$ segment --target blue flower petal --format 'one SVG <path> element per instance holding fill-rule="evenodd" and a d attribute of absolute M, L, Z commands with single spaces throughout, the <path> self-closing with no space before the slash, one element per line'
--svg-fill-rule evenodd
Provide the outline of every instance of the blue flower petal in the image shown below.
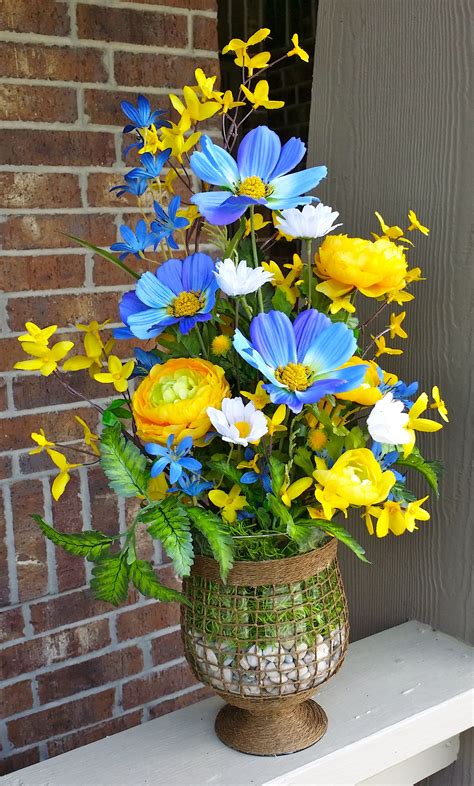
<path fill-rule="evenodd" d="M 313 343 L 308 348 L 305 355 L 300 361 L 309 366 L 319 375 L 333 370 L 338 368 L 352 357 L 357 345 L 353 332 L 343 323 L 332 323 L 318 334 L 315 338 Z M 361 376 L 363 377 L 366 371 L 366 366 L 356 367 L 362 372 Z"/>
<path fill-rule="evenodd" d="M 180 463 L 183 468 L 194 473 L 199 472 L 202 468 L 202 464 L 197 460 L 189 456 L 186 456 L 180 459 Z"/>
<path fill-rule="evenodd" d="M 259 353 L 255 350 L 247 339 L 243 335 L 240 330 L 236 330 L 234 334 L 233 341 L 234 348 L 249 365 L 258 370 L 276 386 L 282 386 L 277 381 L 275 377 L 273 368 L 267 364 Z"/>
<path fill-rule="evenodd" d="M 210 283 L 215 282 L 215 276 L 213 275 L 214 263 L 211 257 L 204 253 L 199 252 L 187 257 L 184 261 L 182 267 L 182 275 L 183 289 L 186 291 L 201 291 L 209 286 Z"/>
<path fill-rule="evenodd" d="M 191 330 L 196 324 L 196 316 L 189 316 L 187 317 L 182 317 L 179 321 L 179 328 L 182 335 L 188 335 Z"/>
<path fill-rule="evenodd" d="M 169 458 L 163 457 L 154 462 L 152 466 L 150 473 L 151 477 L 156 477 L 162 473 L 169 463 Z"/>
<path fill-rule="evenodd" d="M 187 436 L 182 439 L 177 447 L 176 452 L 177 456 L 182 456 L 186 453 L 192 448 L 193 444 L 193 440 L 191 436 Z"/>
<path fill-rule="evenodd" d="M 338 386 L 334 390 L 338 392 L 344 392 L 352 390 L 359 387 L 363 383 L 366 371 L 366 367 L 362 365 L 354 366 L 330 371 L 330 381 Z"/>
<path fill-rule="evenodd" d="M 305 194 L 315 188 L 319 183 L 327 174 L 327 168 L 324 166 L 319 166 L 285 175 L 272 181 L 273 192 L 271 196 L 272 202 L 290 198 Z"/>
<path fill-rule="evenodd" d="M 289 172 L 297 166 L 305 155 L 306 150 L 306 146 L 301 139 L 292 136 L 283 146 L 277 163 L 269 178 L 272 180 Z"/>
<path fill-rule="evenodd" d="M 252 321 L 250 327 L 250 337 L 255 349 L 259 352 L 265 362 L 273 368 L 297 362 L 295 335 L 291 321 L 283 312 L 273 310 L 267 313 L 257 315 Z"/>
<path fill-rule="evenodd" d="M 299 363 L 307 364 L 306 355 L 311 348 L 315 340 L 320 333 L 332 324 L 330 318 L 314 309 L 309 309 L 300 313 L 294 321 L 293 326 L 297 348 L 297 359 Z"/>
<path fill-rule="evenodd" d="M 179 259 L 174 258 L 165 261 L 156 271 L 156 278 L 176 296 L 180 294 L 185 288 L 182 279 L 183 262 Z"/>
<path fill-rule="evenodd" d="M 201 192 L 196 194 L 191 197 L 191 202 L 197 205 L 200 213 L 209 223 L 217 225 L 226 225 L 233 222 L 241 217 L 250 204 L 257 204 L 257 201 L 244 196 L 233 196 L 227 191 L 220 192 Z"/>
<path fill-rule="evenodd" d="M 129 315 L 142 311 L 146 311 L 148 308 L 136 295 L 135 291 L 130 291 L 123 295 L 119 303 L 119 312 L 122 320 L 126 325 L 128 322 Z"/>
<path fill-rule="evenodd" d="M 168 455 L 167 449 L 163 446 L 156 443 L 145 443 L 144 446 L 148 454 L 162 457 Z"/>
<path fill-rule="evenodd" d="M 159 277 L 147 270 L 139 279 L 136 286 L 136 293 L 140 300 L 152 308 L 161 308 L 169 306 L 173 299 L 173 293 L 171 289 L 162 282 L 162 273 Z M 159 275 L 162 268 L 158 268 Z"/>
<path fill-rule="evenodd" d="M 259 475 L 254 471 L 247 471 L 241 476 L 240 481 L 241 483 L 250 485 L 258 481 L 259 479 Z"/>
<path fill-rule="evenodd" d="M 268 393 L 272 402 L 278 405 L 283 404 L 289 407 L 293 413 L 297 413 L 301 412 L 303 406 L 296 396 L 295 393 L 285 388 L 278 387 L 273 384 L 264 384 L 263 387 Z"/>
<path fill-rule="evenodd" d="M 192 171 L 203 181 L 215 185 L 225 186 L 233 188 L 238 181 L 239 177 L 238 169 L 235 161 L 229 153 L 222 148 L 214 144 L 208 136 L 205 135 L 201 137 L 201 144 L 202 152 L 194 152 L 191 157 L 190 162 Z"/>
<path fill-rule="evenodd" d="M 281 151 L 281 144 L 277 134 L 265 126 L 260 126 L 247 133 L 242 140 L 239 147 L 237 158 L 238 168 L 241 181 L 252 176 L 258 176 L 263 182 L 268 183 L 272 172 L 275 168 L 279 159 Z"/>
<path fill-rule="evenodd" d="M 180 464 L 176 461 L 172 461 L 170 465 L 169 476 L 170 482 L 173 484 L 178 481 L 179 478 L 182 474 L 183 470 Z"/>
<path fill-rule="evenodd" d="M 154 309 L 150 308 L 145 311 L 138 312 L 130 315 L 128 319 L 128 325 L 134 336 L 140 339 L 145 340 L 152 338 L 160 334 L 167 325 L 174 324 L 177 318 L 169 317 L 165 309 Z"/>

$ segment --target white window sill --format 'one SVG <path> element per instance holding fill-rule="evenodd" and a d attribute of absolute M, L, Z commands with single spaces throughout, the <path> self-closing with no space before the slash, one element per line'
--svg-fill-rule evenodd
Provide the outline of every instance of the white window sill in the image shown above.
<path fill-rule="evenodd" d="M 344 666 L 335 678 L 321 688 L 316 697 L 327 713 L 329 720 L 328 732 L 320 742 L 305 751 L 281 757 L 253 757 L 228 749 L 214 735 L 213 722 L 222 700 L 212 698 L 145 724 L 9 775 L 2 779 L 3 786 L 230 786 L 350 786 L 357 784 L 409 786 L 455 761 L 459 746 L 459 734 L 473 724 L 472 647 L 413 620 L 350 645 Z"/>

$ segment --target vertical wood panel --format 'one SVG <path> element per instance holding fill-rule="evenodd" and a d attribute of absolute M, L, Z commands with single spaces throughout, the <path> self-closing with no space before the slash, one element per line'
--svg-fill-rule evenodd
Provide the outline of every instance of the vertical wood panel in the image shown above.
<path fill-rule="evenodd" d="M 383 365 L 408 381 L 417 378 L 423 391 L 438 383 L 450 411 L 452 421 L 443 431 L 418 441 L 428 457 L 439 457 L 446 467 L 439 502 L 429 500 L 433 518 L 412 535 L 378 541 L 369 538 L 355 522 L 373 565 L 366 567 L 344 554 L 343 563 L 355 639 L 415 617 L 459 638 L 473 641 L 472 568 L 474 508 L 472 500 L 474 418 L 472 413 L 474 321 L 473 274 L 473 98 L 470 77 L 470 36 L 474 4 L 468 0 L 319 0 L 309 155 L 309 164 L 326 163 L 330 174 L 317 195 L 340 211 L 347 234 L 366 237 L 378 228 L 373 213 L 377 208 L 390 224 L 403 224 L 407 209 L 412 207 L 432 230 L 428 239 L 418 235 L 413 261 L 421 266 L 428 280 L 418 284 L 416 301 L 406 305 L 409 337 L 402 359 L 382 357 Z M 462 786 L 473 783 L 474 774 L 469 769 L 466 737 L 463 754 L 454 767 L 428 781 L 431 785 Z M 419 481 L 413 491 L 427 493 Z"/>

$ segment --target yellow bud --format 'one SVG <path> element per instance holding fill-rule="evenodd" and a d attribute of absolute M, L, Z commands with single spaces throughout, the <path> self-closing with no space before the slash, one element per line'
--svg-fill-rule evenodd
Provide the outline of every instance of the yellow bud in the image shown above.
<path fill-rule="evenodd" d="M 217 335 L 212 341 L 211 345 L 213 354 L 220 356 L 225 355 L 230 349 L 232 345 L 231 339 L 225 335 Z"/>

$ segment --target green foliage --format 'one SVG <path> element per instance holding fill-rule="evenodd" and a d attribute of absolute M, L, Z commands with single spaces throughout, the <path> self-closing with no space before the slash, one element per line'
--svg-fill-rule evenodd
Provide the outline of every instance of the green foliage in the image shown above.
<path fill-rule="evenodd" d="M 113 255 L 112 253 L 105 250 L 74 235 L 66 235 L 68 237 L 76 242 L 83 247 L 92 251 L 111 262 L 135 279 L 139 279 L 141 275 L 134 271 L 118 258 Z"/>
<path fill-rule="evenodd" d="M 142 594 L 159 600 L 163 602 L 171 602 L 175 601 L 181 603 L 191 606 L 191 603 L 178 591 L 162 585 L 158 580 L 154 571 L 151 563 L 143 560 L 135 560 L 129 567 L 130 578 L 133 584 L 138 590 Z"/>
<path fill-rule="evenodd" d="M 225 252 L 224 258 L 232 258 L 234 253 L 236 252 L 239 244 L 243 237 L 245 231 L 246 225 L 246 221 L 244 216 L 241 216 L 239 227 L 233 236 L 228 242 L 226 247 Z"/>
<path fill-rule="evenodd" d="M 168 497 L 159 503 L 152 503 L 141 510 L 137 517 L 138 520 L 148 525 L 148 531 L 152 538 L 160 540 L 166 552 L 173 562 L 176 573 L 181 577 L 189 575 L 194 556 L 191 531 L 187 510 L 176 498 Z"/>
<path fill-rule="evenodd" d="M 187 512 L 194 526 L 206 539 L 211 549 L 215 560 L 219 563 L 221 578 L 225 582 L 233 563 L 232 540 L 229 534 L 225 530 L 221 517 L 211 511 L 198 507 L 188 507 Z"/>
<path fill-rule="evenodd" d="M 231 483 L 240 485 L 241 472 L 232 464 L 228 462 L 226 458 L 215 456 L 208 462 L 207 466 L 215 478 L 219 478 L 223 477 L 230 481 Z"/>
<path fill-rule="evenodd" d="M 288 528 L 293 524 L 293 519 L 289 509 L 287 508 L 281 500 L 272 494 L 267 494 L 267 500 L 271 511 L 274 515 L 283 525 L 286 531 L 288 531 Z"/>
<path fill-rule="evenodd" d="M 109 481 L 109 484 L 117 494 L 126 497 L 146 496 L 149 475 L 146 469 L 147 460 L 135 444 L 123 436 L 120 425 L 117 424 L 104 428 L 100 442 L 100 463 Z"/>
<path fill-rule="evenodd" d="M 400 482 L 396 482 L 390 491 L 393 496 L 394 501 L 399 502 L 411 502 L 416 500 L 416 495 L 409 491 L 404 483 Z"/>
<path fill-rule="evenodd" d="M 335 522 L 318 519 L 305 519 L 297 523 L 297 526 L 317 527 L 322 529 L 326 533 L 335 537 L 343 543 L 354 552 L 359 559 L 364 562 L 369 562 L 365 556 L 365 551 L 361 545 L 355 540 L 345 528 Z"/>
<path fill-rule="evenodd" d="M 283 485 L 285 474 L 285 466 L 283 462 L 279 460 L 274 456 L 271 456 L 269 461 L 271 478 L 272 482 L 272 488 L 275 494 L 278 495 Z"/>
<path fill-rule="evenodd" d="M 293 521 L 289 523 L 287 530 L 288 536 L 297 543 L 301 551 L 308 551 L 317 547 L 325 540 L 325 533 L 321 530 L 303 521 L 297 522 Z"/>
<path fill-rule="evenodd" d="M 119 418 L 126 419 L 131 419 L 131 414 L 130 410 L 126 405 L 126 401 L 123 399 L 116 399 L 110 403 L 108 407 L 104 411 L 102 415 L 102 423 L 106 426 L 112 426 L 119 423 Z"/>
<path fill-rule="evenodd" d="M 423 475 L 430 486 L 438 497 L 439 493 L 438 482 L 442 472 L 442 464 L 438 461 L 428 461 L 423 458 L 417 448 L 414 448 L 411 454 L 405 458 L 401 456 L 398 458 L 396 463 L 398 466 L 411 468 L 416 470 Z"/>
<path fill-rule="evenodd" d="M 41 516 L 35 514 L 31 516 L 37 523 L 45 537 L 68 553 L 78 556 L 85 557 L 93 561 L 101 557 L 104 551 L 107 551 L 117 537 L 110 536 L 95 530 L 90 530 L 79 533 L 64 533 L 56 530 L 45 522 Z"/>
<path fill-rule="evenodd" d="M 293 307 L 282 290 L 276 289 L 272 297 L 272 305 L 275 310 L 281 311 L 288 316 L 291 314 Z"/>
<path fill-rule="evenodd" d="M 129 580 L 129 568 L 126 551 L 113 555 L 109 555 L 102 557 L 92 570 L 93 577 L 91 581 L 91 588 L 98 599 L 117 605 L 124 601 L 127 597 Z"/>
<path fill-rule="evenodd" d="M 308 477 L 311 477 L 315 470 L 315 466 L 313 462 L 311 452 L 306 447 L 301 446 L 295 451 L 294 458 L 294 463 L 301 468 Z"/>

